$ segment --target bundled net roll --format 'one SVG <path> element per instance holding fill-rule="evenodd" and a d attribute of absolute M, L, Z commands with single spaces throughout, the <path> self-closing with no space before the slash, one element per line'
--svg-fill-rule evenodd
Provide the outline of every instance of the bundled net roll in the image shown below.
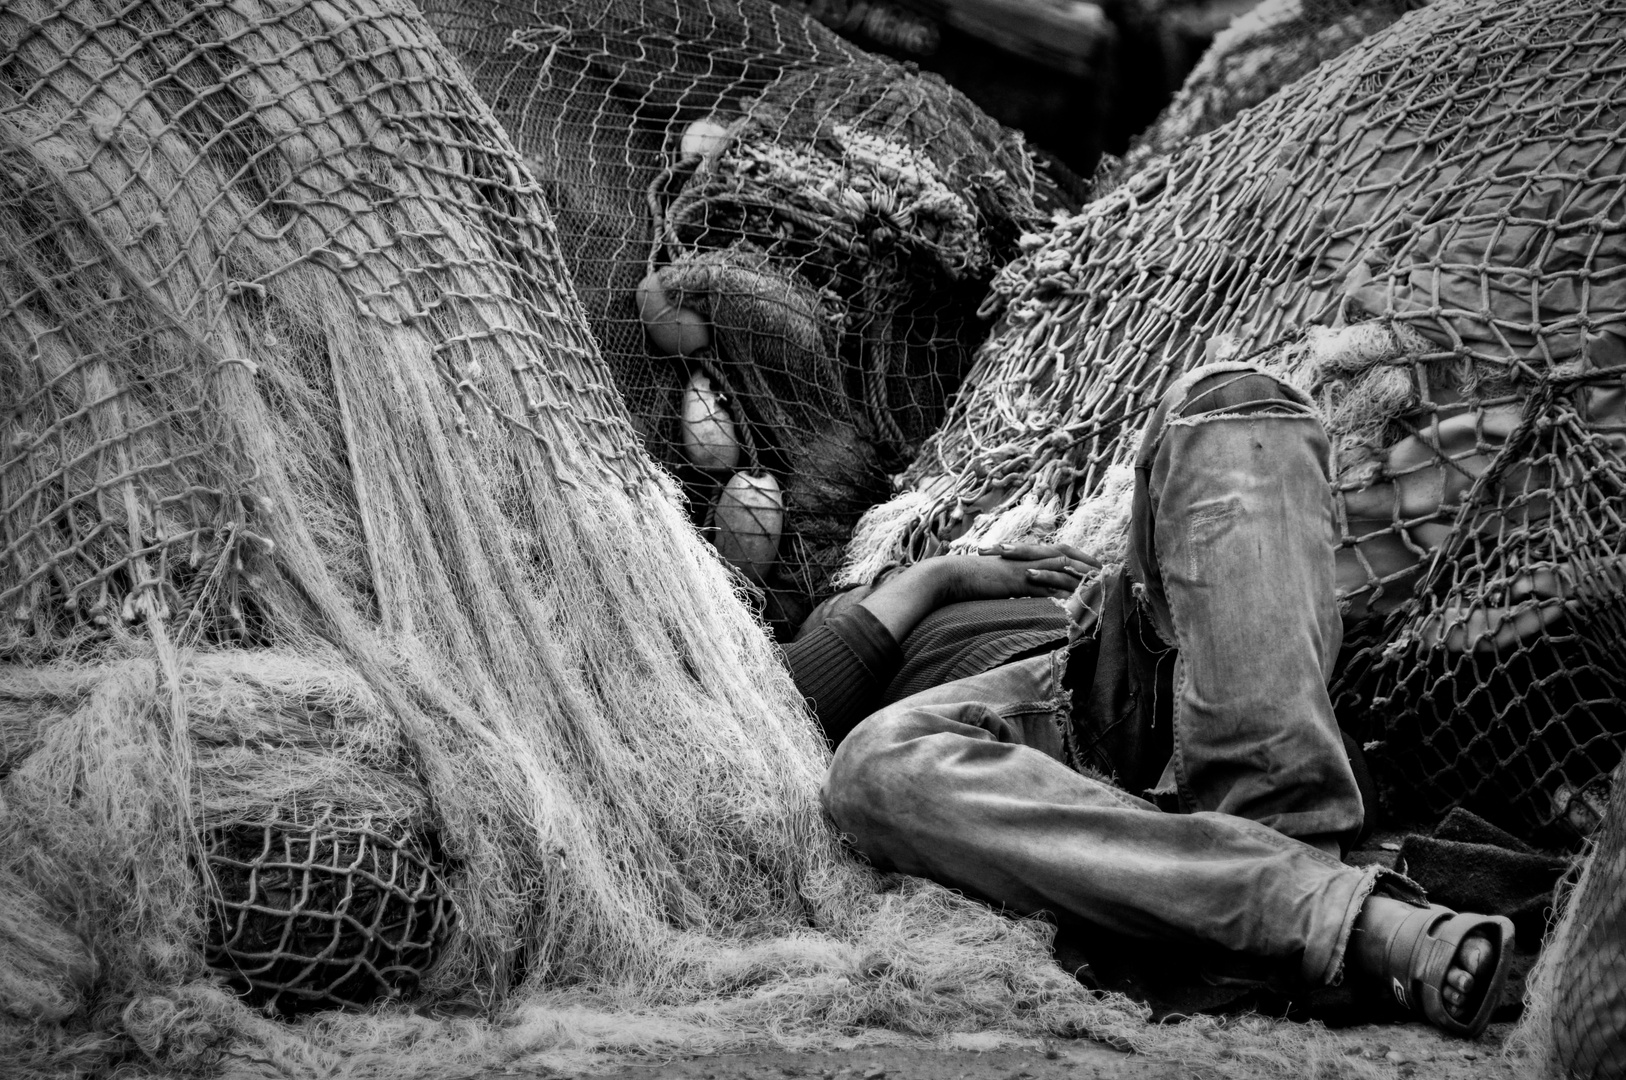
<path fill-rule="evenodd" d="M 167 1075 L 222 1064 L 256 1075 L 464 1076 L 506 1062 L 579 1067 L 599 1054 L 724 1049 L 764 1040 L 797 1047 L 855 1031 L 1087 1033 L 1205 1061 L 1236 1053 L 1208 1029 L 1152 1030 L 1128 1001 L 1090 994 L 1053 964 L 1042 924 L 1014 921 L 923 881 L 881 882 L 843 852 L 816 803 L 828 753 L 763 631 L 640 442 L 571 288 L 541 185 L 415 9 L 353 0 L 314 3 L 31 0 L 0 6 L 0 1055 L 11 1075 L 99 1075 L 138 1064 Z M 416 992 L 415 1006 L 273 1023 L 230 990 L 282 1013 Z M 1242 1030 L 1232 1044 L 1273 1044 L 1282 1076 L 1315 1053 L 1294 1036 Z"/>
<path fill-rule="evenodd" d="M 763 0 L 492 4 L 433 0 L 424 10 L 513 135 L 557 207 L 562 248 L 615 381 L 651 453 L 681 479 L 694 519 L 764 593 L 775 629 L 787 633 L 822 594 L 858 515 L 888 493 L 890 479 L 939 421 L 987 328 L 975 312 L 995 269 L 1015 255 L 1015 239 L 1062 201 L 1017 135 L 997 125 L 941 80 L 861 52 L 817 24 Z"/>
<path fill-rule="evenodd" d="M 1121 542 L 1129 466 L 1140 424 L 1174 376 L 1207 359 L 1253 358 L 1316 394 L 1334 439 L 1341 545 L 1349 558 L 1339 586 L 1353 626 L 1334 690 L 1342 721 L 1370 743 L 1390 780 L 1393 809 L 1418 816 L 1466 803 L 1519 830 L 1564 844 L 1588 826 L 1626 734 L 1621 654 L 1626 638 L 1623 372 L 1626 361 L 1626 221 L 1621 214 L 1626 8 L 1618 4 L 1501 4 L 1457 0 L 1415 12 L 1186 148 L 1145 166 L 1078 216 L 1024 242 L 1028 253 L 998 277 L 995 301 L 1003 316 L 948 419 L 903 477 L 902 493 L 867 516 L 850 550 L 846 578 L 863 581 L 886 563 L 1033 533 L 1056 533 L 1110 550 Z"/>
<path fill-rule="evenodd" d="M 307 1008 L 368 1005 L 378 998 L 412 996 L 425 972 L 433 968 L 454 914 L 433 853 L 411 835 L 390 835 L 370 826 L 347 826 L 328 812 L 311 821 L 276 819 L 215 829 L 205 837 L 206 861 L 220 894 L 211 906 L 207 958 L 238 989 L 246 1003 L 286 1016 Z"/>

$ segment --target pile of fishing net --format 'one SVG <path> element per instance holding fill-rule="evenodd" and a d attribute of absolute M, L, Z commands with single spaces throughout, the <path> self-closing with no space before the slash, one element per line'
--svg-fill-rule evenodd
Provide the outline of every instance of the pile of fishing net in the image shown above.
<path fill-rule="evenodd" d="M 603 1053 L 649 1054 L 981 1031 L 1009 1035 L 1089 1035 L 1233 1073 L 1292 1075 L 1327 1054 L 1308 1034 L 1259 1022 L 1155 1027 L 1126 999 L 1088 992 L 1052 962 L 1047 925 L 1014 920 L 918 879 L 881 879 L 849 858 L 823 820 L 815 796 L 828 754 L 767 637 L 640 442 L 572 290 L 541 185 L 417 12 L 355 0 L 302 4 L 21 0 L 0 8 L 0 1053 L 9 1076 L 228 1069 L 234 1075 L 464 1075 L 507 1062 L 577 1066 Z M 412 1004 L 297 1018 L 297 1013 L 409 996 Z"/>
<path fill-rule="evenodd" d="M 763 0 L 697 3 L 596 0 L 531 4 L 429 0 L 424 11 L 513 136 L 555 206 L 562 250 L 616 383 L 651 454 L 680 479 L 696 522 L 762 592 L 770 622 L 787 634 L 822 594 L 858 515 L 888 494 L 891 478 L 938 423 L 987 328 L 975 313 L 995 270 L 1015 255 L 1017 236 L 1047 223 L 1046 211 L 1069 205 L 1016 134 L 995 124 L 940 79 L 861 52 L 824 28 Z"/>

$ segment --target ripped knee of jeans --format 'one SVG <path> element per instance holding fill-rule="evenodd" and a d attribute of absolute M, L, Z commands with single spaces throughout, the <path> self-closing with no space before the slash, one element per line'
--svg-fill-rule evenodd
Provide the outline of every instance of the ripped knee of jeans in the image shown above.
<path fill-rule="evenodd" d="M 1203 376 L 1190 385 L 1175 415 L 1185 420 L 1199 417 L 1276 415 L 1281 416 L 1310 416 L 1314 412 L 1305 402 L 1302 395 L 1274 377 L 1255 370 L 1228 370 Z"/>

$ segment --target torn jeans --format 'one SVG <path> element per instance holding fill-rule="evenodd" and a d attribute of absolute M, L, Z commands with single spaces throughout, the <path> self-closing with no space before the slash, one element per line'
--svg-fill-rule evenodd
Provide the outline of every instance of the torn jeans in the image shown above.
<path fill-rule="evenodd" d="M 1312 409 L 1298 393 L 1241 365 L 1216 365 L 1192 371 L 1173 386 L 1154 413 L 1139 455 L 1128 571 L 1137 605 L 1177 655 L 1171 707 L 1174 749 L 1157 794 L 1173 796 L 1179 813 L 1067 767 L 1073 735 L 1064 649 L 915 694 L 867 718 L 841 743 L 825 781 L 823 801 L 839 827 L 879 868 L 926 876 L 1022 913 L 1057 912 L 1127 936 L 1203 943 L 1274 964 L 1277 971 L 1312 986 L 1337 982 L 1354 917 L 1386 870 L 1345 866 L 1329 851 L 1360 827 L 1362 808 L 1325 688 L 1342 637 L 1333 584 L 1333 532 L 1326 438 Z"/>

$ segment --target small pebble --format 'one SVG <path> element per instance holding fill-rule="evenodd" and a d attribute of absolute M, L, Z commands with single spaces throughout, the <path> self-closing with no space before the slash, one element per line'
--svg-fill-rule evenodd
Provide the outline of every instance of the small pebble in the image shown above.
<path fill-rule="evenodd" d="M 1460 1051 L 1460 1057 L 1466 1060 L 1477 1060 L 1479 1056 L 1476 1051 L 1467 1049 Z"/>
<path fill-rule="evenodd" d="M 873 1065 L 864 1072 L 863 1076 L 863 1080 L 882 1080 L 886 1075 L 886 1071 L 878 1065 Z"/>
<path fill-rule="evenodd" d="M 1407 1063 L 1409 1059 L 1404 1055 L 1398 1051 L 1391 1050 L 1384 1054 L 1384 1058 L 1392 1064 L 1399 1065 Z"/>

